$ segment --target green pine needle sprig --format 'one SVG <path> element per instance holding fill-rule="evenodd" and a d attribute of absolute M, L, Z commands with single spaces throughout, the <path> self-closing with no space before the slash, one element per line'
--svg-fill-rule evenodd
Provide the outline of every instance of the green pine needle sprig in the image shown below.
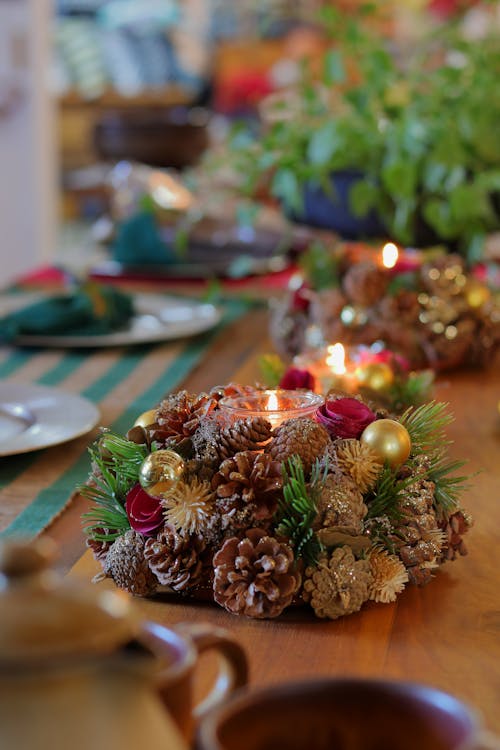
<path fill-rule="evenodd" d="M 416 481 L 416 476 L 411 476 L 401 480 L 396 473 L 386 462 L 374 488 L 366 500 L 367 510 L 366 521 L 374 518 L 385 517 L 396 524 L 402 519 L 401 503 L 405 490 Z"/>
<path fill-rule="evenodd" d="M 294 551 L 296 558 L 303 558 L 307 565 L 316 565 L 320 554 L 323 548 L 312 527 L 317 511 L 316 504 L 306 485 L 302 462 L 298 455 L 293 455 L 283 466 L 283 498 L 280 502 L 278 510 L 279 518 L 277 533 L 287 537 Z M 320 469 L 316 468 L 316 478 L 320 476 Z"/>
<path fill-rule="evenodd" d="M 448 410 L 448 403 L 432 401 L 416 408 L 410 407 L 406 410 L 400 419 L 401 424 L 408 430 L 412 444 L 412 456 L 434 453 L 451 444 L 444 429 L 453 421 L 453 416 Z"/>
<path fill-rule="evenodd" d="M 94 469 L 91 480 L 77 489 L 81 495 L 93 503 L 89 511 L 82 515 L 84 523 L 84 531 L 89 537 L 98 541 L 111 541 L 121 535 L 131 527 L 124 507 L 127 493 L 138 480 L 139 468 L 149 452 L 145 445 L 139 445 L 120 436 L 106 431 L 89 449 Z"/>

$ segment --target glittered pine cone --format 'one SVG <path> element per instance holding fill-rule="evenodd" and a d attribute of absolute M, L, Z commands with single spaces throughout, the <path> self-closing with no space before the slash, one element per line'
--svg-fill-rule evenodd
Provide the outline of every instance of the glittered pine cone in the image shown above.
<path fill-rule="evenodd" d="M 330 444 L 329 434 L 325 428 L 313 420 L 305 417 L 286 420 L 273 431 L 273 437 L 270 443 L 265 448 L 266 452 L 276 461 L 283 462 L 294 455 L 298 455 L 302 462 L 305 474 L 309 473 L 315 460 L 322 457 Z"/>
<path fill-rule="evenodd" d="M 249 451 L 243 451 L 223 461 L 212 480 L 212 488 L 216 494 L 216 506 L 221 516 L 223 528 L 235 529 L 245 528 L 258 522 L 270 521 L 276 510 L 282 486 L 281 465 L 266 454 Z"/>
<path fill-rule="evenodd" d="M 363 306 L 370 307 L 378 301 L 385 295 L 389 281 L 389 275 L 374 263 L 370 261 L 363 261 L 351 266 L 344 275 L 342 282 L 342 287 L 345 294 L 350 301 Z"/>
<path fill-rule="evenodd" d="M 104 561 L 103 568 L 105 574 L 113 579 L 117 586 L 137 596 L 147 596 L 153 594 L 157 587 L 157 581 L 150 569 L 144 553 L 145 539 L 141 534 L 133 530 L 129 530 L 112 544 Z"/>
<path fill-rule="evenodd" d="M 238 420 L 233 424 L 222 429 L 217 436 L 214 452 L 216 456 L 220 461 L 233 456 L 237 453 L 245 451 L 254 451 L 258 450 L 266 443 L 270 440 L 272 427 L 269 421 L 260 417 L 249 417 L 249 418 Z"/>
<path fill-rule="evenodd" d="M 203 572 L 203 561 L 200 557 L 205 549 L 205 542 L 201 536 L 195 535 L 184 537 L 177 533 L 173 527 L 165 525 L 156 538 L 150 538 L 146 541 L 144 553 L 150 569 L 161 584 L 169 587 L 179 592 L 195 588 L 199 582 Z"/>
<path fill-rule="evenodd" d="M 362 534 L 363 520 L 368 510 L 364 502 L 363 497 L 357 485 L 351 477 L 339 474 L 329 474 L 325 479 L 317 501 L 317 516 L 314 523 L 314 529 L 344 528 L 354 534 Z"/>
<path fill-rule="evenodd" d="M 359 611 L 362 605 L 369 598 L 369 589 L 371 578 L 369 563 L 366 559 L 356 560 L 350 547 L 344 546 L 335 549 L 329 557 L 327 553 L 322 553 L 316 567 L 307 567 L 305 573 L 306 578 L 303 588 L 303 598 L 309 602 L 318 617 L 333 619 Z"/>
<path fill-rule="evenodd" d="M 432 577 L 434 569 L 438 567 L 444 540 L 444 535 L 439 527 L 433 504 L 435 486 L 433 482 L 422 479 L 413 483 L 405 490 L 401 504 L 401 519 L 395 530 L 393 541 L 398 555 L 407 569 L 410 582 L 414 584 L 421 585 L 430 581 Z"/>
<path fill-rule="evenodd" d="M 255 618 L 276 618 L 292 601 L 300 586 L 301 580 L 300 574 L 295 570 L 293 551 L 288 545 L 268 536 L 263 529 L 255 528 L 247 531 L 242 539 L 234 537 L 228 539 L 214 557 L 214 597 L 217 603 L 233 614 L 244 615 Z"/>

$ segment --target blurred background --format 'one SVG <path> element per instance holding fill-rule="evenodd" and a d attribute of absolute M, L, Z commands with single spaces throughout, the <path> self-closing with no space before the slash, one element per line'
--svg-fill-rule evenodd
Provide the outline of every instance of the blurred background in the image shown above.
<path fill-rule="evenodd" d="M 258 126 L 262 116 L 261 103 L 277 92 L 292 88 L 302 73 L 305 59 L 319 65 L 329 40 L 319 19 L 328 18 L 328 8 L 353 19 L 370 12 L 370 25 L 387 39 L 388 48 L 403 57 L 420 36 L 456 17 L 477 37 L 498 15 L 496 4 L 457 0 L 398 0 L 369 4 L 360 0 L 260 0 L 235 2 L 231 0 L 0 0 L 0 212 L 2 273 L 4 284 L 36 264 L 52 262 L 65 246 L 82 253 L 96 238 L 95 222 L 110 213 L 114 180 L 124 180 L 123 172 L 109 176 L 120 161 L 182 171 L 194 167 L 209 149 L 216 150 L 234 123 L 242 120 L 250 130 Z"/>

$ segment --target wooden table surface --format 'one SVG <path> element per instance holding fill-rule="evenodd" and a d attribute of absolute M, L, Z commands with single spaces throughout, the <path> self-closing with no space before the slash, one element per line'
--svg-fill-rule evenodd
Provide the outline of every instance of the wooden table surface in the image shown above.
<path fill-rule="evenodd" d="M 436 398 L 449 402 L 456 418 L 449 431 L 454 441 L 452 453 L 455 458 L 468 458 L 467 471 L 473 475 L 470 489 L 464 497 L 464 506 L 474 516 L 475 524 L 466 538 L 469 555 L 441 567 L 430 584 L 422 588 L 409 586 L 393 604 L 368 604 L 358 613 L 333 622 L 319 620 L 307 609 L 290 610 L 276 620 L 262 621 L 236 617 L 215 606 L 182 601 L 159 602 L 136 600 L 145 616 L 172 625 L 186 620 L 207 622 L 228 628 L 246 649 L 249 658 L 251 684 L 255 686 L 314 676 L 372 676 L 418 681 L 446 690 L 475 707 L 490 730 L 500 733 L 500 568 L 499 560 L 500 518 L 500 417 L 496 408 L 500 395 L 498 368 L 485 372 L 465 372 L 439 377 L 436 386 Z M 235 322 L 216 339 L 207 356 L 182 384 L 190 391 L 199 391 L 218 383 L 233 381 L 252 383 L 258 378 L 257 356 L 271 348 L 266 338 L 267 311 L 259 308 Z M 80 514 L 85 508 L 85 502 L 78 497 L 46 533 L 61 545 L 61 567 L 88 580 L 98 569 L 90 553 L 85 553 L 80 526 Z"/>
<path fill-rule="evenodd" d="M 409 586 L 393 604 L 367 604 L 359 613 L 334 621 L 321 621 L 306 609 L 289 610 L 277 620 L 261 621 L 235 617 L 217 606 L 180 601 L 137 601 L 145 616 L 172 625 L 184 621 L 203 621 L 228 628 L 246 649 L 250 661 L 251 684 L 255 686 L 314 676 L 369 676 L 401 679 L 422 682 L 448 691 L 478 709 L 489 729 L 500 734 L 500 567 L 498 551 L 500 532 L 500 417 L 497 407 L 500 396 L 500 382 L 498 368 L 487 372 L 464 372 L 440 377 L 436 385 L 436 398 L 449 402 L 457 418 L 448 431 L 454 442 L 452 453 L 455 458 L 468 458 L 467 471 L 474 475 L 463 504 L 476 520 L 466 539 L 469 555 L 441 567 L 430 584 L 422 588 Z M 186 379 L 182 386 L 195 392 L 219 383 L 234 381 L 252 383 L 258 376 L 256 361 L 259 354 L 271 349 L 266 337 L 267 311 L 258 308 L 234 323 L 215 340 L 205 358 Z M 85 553 L 79 516 L 86 506 L 78 497 L 46 533 L 61 545 L 61 567 L 88 580 L 98 569 L 90 553 Z"/>

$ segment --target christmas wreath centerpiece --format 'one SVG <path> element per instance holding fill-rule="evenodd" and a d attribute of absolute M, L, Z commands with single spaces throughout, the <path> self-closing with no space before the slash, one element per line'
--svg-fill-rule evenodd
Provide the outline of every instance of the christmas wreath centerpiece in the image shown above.
<path fill-rule="evenodd" d="M 231 384 L 198 395 L 182 391 L 165 398 L 157 408 L 142 414 L 124 437 L 105 430 L 91 447 L 92 467 L 90 478 L 80 490 L 92 503 L 84 518 L 88 545 L 102 565 L 102 574 L 133 594 L 148 597 L 165 591 L 195 598 L 210 598 L 233 614 L 259 618 L 278 617 L 289 605 L 309 604 L 317 616 L 333 619 L 358 611 L 366 601 L 392 602 L 408 583 L 429 583 L 439 565 L 467 552 L 462 538 L 472 521 L 460 505 L 459 496 L 465 477 L 455 475 L 462 463 L 448 459 L 445 429 L 451 418 L 444 404 L 433 402 L 406 411 L 400 418 L 372 408 L 360 398 L 331 392 L 310 417 L 289 418 L 276 425 L 258 415 L 229 421 L 224 406 L 228 397 L 252 395 L 256 389 Z"/>
<path fill-rule="evenodd" d="M 460 256 L 438 252 L 408 251 L 393 268 L 384 267 L 381 254 L 376 248 L 360 243 L 335 243 L 317 242 L 300 258 L 302 272 L 293 279 L 293 288 L 281 299 L 274 303 L 270 321 L 270 334 L 278 354 L 289 359 L 309 350 L 339 341 L 346 345 L 368 345 L 382 341 L 387 350 L 403 357 L 415 369 L 430 368 L 435 371 L 451 370 L 463 366 L 488 366 L 493 362 L 500 348 L 500 297 L 493 267 L 489 277 L 480 269 L 473 275 Z M 481 270 L 485 279 L 478 277 Z"/>

